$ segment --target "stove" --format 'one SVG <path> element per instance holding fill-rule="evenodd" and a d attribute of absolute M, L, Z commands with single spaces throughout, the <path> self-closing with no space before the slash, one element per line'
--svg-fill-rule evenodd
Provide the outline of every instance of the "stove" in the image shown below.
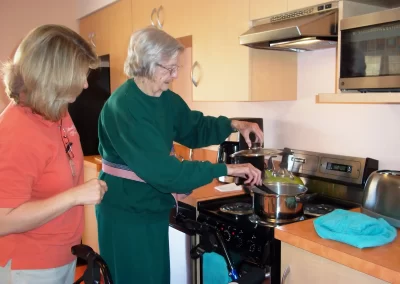
<path fill-rule="evenodd" d="M 197 206 L 198 213 L 197 222 L 211 227 L 220 232 L 227 248 L 239 270 L 242 265 L 253 265 L 266 269 L 270 274 L 272 284 L 280 283 L 280 242 L 274 238 L 274 228 L 279 225 L 274 223 L 264 222 L 258 224 L 251 221 L 257 215 L 253 214 L 252 198 L 250 194 L 214 199 L 199 202 Z M 346 210 L 359 207 L 362 202 L 364 185 L 369 175 L 378 168 L 378 161 L 370 158 L 361 158 L 296 150 L 292 150 L 294 154 L 290 158 L 291 163 L 289 167 L 293 174 L 300 177 L 308 189 L 308 193 L 314 193 L 315 197 L 303 206 L 304 215 L 294 222 L 315 218 L 328 213 L 338 208 Z M 224 252 L 215 250 L 222 254 Z M 286 223 L 279 226 L 287 225 Z"/>

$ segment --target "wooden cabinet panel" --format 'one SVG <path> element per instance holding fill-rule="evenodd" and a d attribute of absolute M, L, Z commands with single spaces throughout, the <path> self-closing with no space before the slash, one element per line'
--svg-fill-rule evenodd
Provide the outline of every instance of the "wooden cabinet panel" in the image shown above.
<path fill-rule="evenodd" d="M 249 101 L 249 47 L 240 46 L 238 36 L 248 29 L 249 7 L 249 0 L 219 0 L 219 1 L 207 0 L 203 1 L 192 1 L 192 16 L 193 62 L 197 62 L 198 66 L 193 71 L 194 79 L 198 82 L 198 86 L 193 88 L 193 101 Z"/>
<path fill-rule="evenodd" d="M 290 267 L 290 271 L 287 275 L 286 280 L 281 283 L 290 284 L 298 284 L 321 283 L 327 284 L 348 283 L 379 284 L 388 283 L 384 281 L 332 261 L 293 246 L 286 243 L 282 242 L 281 253 L 281 273 L 283 274 L 288 267 Z"/>
<path fill-rule="evenodd" d="M 109 54 L 110 42 L 110 35 L 109 14 L 107 9 L 103 9 L 91 15 L 80 20 L 80 35 L 90 43 L 95 45 L 96 52 L 99 56 Z"/>
<path fill-rule="evenodd" d="M 190 149 L 187 147 L 183 145 L 176 143 L 174 143 L 175 155 L 179 160 L 189 160 L 190 158 Z"/>
<path fill-rule="evenodd" d="M 124 73 L 124 63 L 127 55 L 127 51 L 132 30 L 131 4 L 131 0 L 119 0 L 118 2 L 110 6 L 108 12 L 108 17 L 111 28 L 109 53 L 110 51 L 110 68 L 111 90 L 112 92 L 128 79 Z"/>
<path fill-rule="evenodd" d="M 80 34 L 90 42 L 94 43 L 96 52 L 99 56 L 108 54 L 110 57 L 110 71 L 111 91 L 113 91 L 127 79 L 123 72 L 123 67 L 126 56 L 130 36 L 132 32 L 131 0 L 120 0 L 115 3 L 91 15 L 80 20 Z M 94 34 L 94 39 L 89 37 Z"/>
<path fill-rule="evenodd" d="M 254 20 L 285 12 L 287 11 L 288 5 L 287 0 L 250 0 L 250 20 Z"/>
<path fill-rule="evenodd" d="M 300 0 L 302 1 L 296 0 L 287 0 L 288 11 L 294 10 L 302 8 L 319 4 L 327 2 L 329 2 L 330 1 L 318 0 Z"/>
<path fill-rule="evenodd" d="M 250 73 L 251 101 L 282 101 L 297 100 L 297 53 L 251 49 L 250 51 Z"/>
<path fill-rule="evenodd" d="M 161 5 L 161 0 L 145 0 L 147 1 L 139 0 L 132 0 L 131 9 L 132 21 L 133 31 L 135 31 L 153 24 L 150 22 L 153 20 L 154 25 L 157 25 L 157 17 L 156 13 L 152 13 L 154 9 L 158 9 Z"/>
<path fill-rule="evenodd" d="M 192 1 L 184 0 L 162 0 L 162 8 L 159 14 L 161 23 L 163 21 L 163 30 L 164 30 L 171 35 L 176 38 L 187 36 L 191 35 L 192 31 Z"/>

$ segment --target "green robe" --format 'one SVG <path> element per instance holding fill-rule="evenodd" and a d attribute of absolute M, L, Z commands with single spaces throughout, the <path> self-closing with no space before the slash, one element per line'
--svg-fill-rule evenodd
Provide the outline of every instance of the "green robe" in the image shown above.
<path fill-rule="evenodd" d="M 149 284 L 169 284 L 170 278 L 168 235 L 169 214 L 175 203 L 172 193 L 189 193 L 194 189 L 209 183 L 216 177 L 227 175 L 226 165 L 195 161 L 180 161 L 170 154 L 173 140 L 190 148 L 197 148 L 218 144 L 224 141 L 232 131 L 229 119 L 221 116 L 217 118 L 204 116 L 201 112 L 191 111 L 181 97 L 169 90 L 162 93 L 161 97 L 151 97 L 141 92 L 133 80 L 128 80 L 115 91 L 104 106 L 99 119 L 99 151 L 103 159 L 109 162 L 126 166 L 137 174 L 145 183 L 120 178 L 101 172 L 99 177 L 107 183 L 108 189 L 101 204 L 96 206 L 100 252 L 107 263 L 116 284 L 144 283 Z"/>

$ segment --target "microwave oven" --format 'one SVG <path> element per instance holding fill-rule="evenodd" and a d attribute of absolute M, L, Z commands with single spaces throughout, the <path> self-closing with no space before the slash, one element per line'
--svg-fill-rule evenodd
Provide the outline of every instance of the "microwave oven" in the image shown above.
<path fill-rule="evenodd" d="M 343 91 L 349 90 L 353 90 L 361 92 L 400 92 L 400 8 L 395 8 L 378 12 L 343 19 L 340 23 L 341 36 L 340 49 L 340 70 L 339 89 Z"/>

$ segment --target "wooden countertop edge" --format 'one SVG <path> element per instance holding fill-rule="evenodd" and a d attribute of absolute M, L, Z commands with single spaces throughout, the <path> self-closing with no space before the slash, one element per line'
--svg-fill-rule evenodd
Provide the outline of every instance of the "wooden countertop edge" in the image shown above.
<path fill-rule="evenodd" d="M 94 156 L 84 156 L 84 166 L 87 167 L 94 168 L 100 171 L 101 167 L 101 156 L 97 155 L 92 155 Z"/>
<path fill-rule="evenodd" d="M 314 254 L 338 263 L 384 281 L 391 283 L 400 284 L 400 273 L 386 267 L 368 261 L 346 253 L 315 242 L 292 233 L 275 228 L 274 232 L 275 238 L 279 240 Z M 379 269 L 375 268 L 379 267 Z"/>

